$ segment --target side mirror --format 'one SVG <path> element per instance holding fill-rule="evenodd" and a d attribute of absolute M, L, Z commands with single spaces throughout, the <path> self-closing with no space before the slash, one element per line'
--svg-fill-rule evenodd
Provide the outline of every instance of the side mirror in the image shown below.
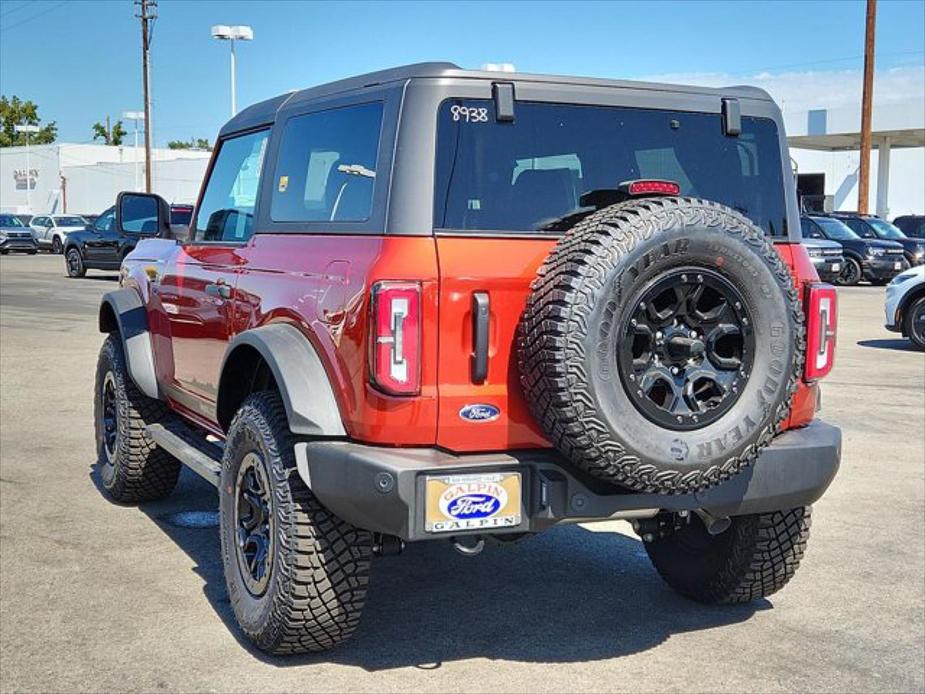
<path fill-rule="evenodd" d="M 130 192 L 122 192 L 117 196 L 115 228 L 122 233 L 170 238 L 170 211 L 169 204 L 162 198 L 155 194 Z"/>

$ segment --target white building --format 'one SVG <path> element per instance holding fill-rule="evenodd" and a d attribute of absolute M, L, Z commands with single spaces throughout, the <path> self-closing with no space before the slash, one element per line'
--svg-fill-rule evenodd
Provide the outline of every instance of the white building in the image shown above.
<path fill-rule="evenodd" d="M 858 206 L 858 182 L 860 162 L 860 103 L 852 107 L 822 108 L 785 114 L 785 125 L 793 159 L 798 173 L 798 186 L 807 207 L 814 209 L 854 211 Z M 889 220 L 904 214 L 925 214 L 925 100 L 916 95 L 898 103 L 874 104 L 872 116 L 872 148 L 869 188 L 869 211 Z"/>
<path fill-rule="evenodd" d="M 124 190 L 144 190 L 144 150 L 140 148 L 136 151 L 134 147 L 87 144 L 56 143 L 28 147 L 13 147 L 0 149 L 0 212 L 23 214 L 58 213 L 65 212 L 95 214 L 114 204 L 117 193 Z M 152 189 L 170 202 L 195 203 L 211 152 L 197 150 L 152 149 Z"/>

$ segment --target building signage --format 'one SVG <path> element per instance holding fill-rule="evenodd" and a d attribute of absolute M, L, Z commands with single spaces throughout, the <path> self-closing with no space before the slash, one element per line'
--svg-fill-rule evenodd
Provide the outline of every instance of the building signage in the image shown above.
<path fill-rule="evenodd" d="M 33 168 L 31 169 L 16 169 L 13 171 L 13 175 L 15 182 L 15 186 L 17 190 L 35 190 L 38 176 L 39 174 L 38 169 Z"/>

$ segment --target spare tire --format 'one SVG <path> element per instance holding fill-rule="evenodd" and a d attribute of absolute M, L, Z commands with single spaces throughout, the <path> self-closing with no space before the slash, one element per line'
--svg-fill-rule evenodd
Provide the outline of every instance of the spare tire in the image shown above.
<path fill-rule="evenodd" d="M 734 210 L 710 201 L 688 198 L 664 197 L 628 201 L 599 210 L 579 222 L 562 237 L 539 270 L 522 320 L 518 351 L 522 385 L 536 419 L 554 445 L 578 467 L 595 476 L 633 490 L 666 494 L 698 492 L 728 479 L 753 462 L 787 416 L 804 360 L 803 312 L 788 269 L 760 228 Z"/>

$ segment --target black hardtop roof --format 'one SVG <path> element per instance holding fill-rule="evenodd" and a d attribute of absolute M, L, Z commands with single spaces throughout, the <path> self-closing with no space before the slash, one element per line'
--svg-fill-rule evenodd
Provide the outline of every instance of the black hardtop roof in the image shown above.
<path fill-rule="evenodd" d="M 221 130 L 220 136 L 271 123 L 279 110 L 285 104 L 311 100 L 373 86 L 405 81 L 418 78 L 441 78 L 474 79 L 508 82 L 533 82 L 598 87 L 625 88 L 712 95 L 771 101 L 771 97 L 762 89 L 749 86 L 736 86 L 717 88 L 624 80 L 477 70 L 467 70 L 448 62 L 426 62 L 407 65 L 364 74 L 283 94 L 247 107 L 227 122 Z"/>

